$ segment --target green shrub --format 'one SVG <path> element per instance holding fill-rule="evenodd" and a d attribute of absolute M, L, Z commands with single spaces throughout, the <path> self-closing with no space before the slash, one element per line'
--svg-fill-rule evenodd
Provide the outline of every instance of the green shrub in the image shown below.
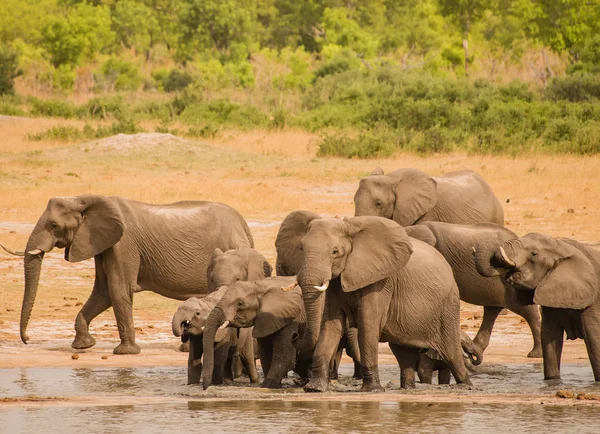
<path fill-rule="evenodd" d="M 162 85 L 165 92 L 173 92 L 185 89 L 194 81 L 192 76 L 187 72 L 176 69 L 172 69 L 166 77 L 162 81 Z"/>
<path fill-rule="evenodd" d="M 600 74 L 578 74 L 574 75 L 561 77 L 554 77 L 545 90 L 545 96 L 550 99 L 556 101 L 561 100 L 565 100 L 573 102 L 587 101 L 595 99 L 600 99 Z"/>
<path fill-rule="evenodd" d="M 0 114 L 12 116 L 22 116 L 26 114 L 24 110 L 20 106 L 21 100 L 18 96 L 12 95 L 2 95 L 0 98 Z"/>
<path fill-rule="evenodd" d="M 80 118 L 101 119 L 106 119 L 123 117 L 128 111 L 122 97 L 118 96 L 116 97 L 105 97 L 93 98 L 86 103 L 79 107 L 78 106 L 77 114 Z"/>
<path fill-rule="evenodd" d="M 217 125 L 225 125 L 245 128 L 266 126 L 269 120 L 267 116 L 256 108 L 248 105 L 240 105 L 224 99 L 220 99 L 208 103 L 204 102 L 189 104 L 183 111 L 180 116 L 180 120 L 185 123 L 196 126 L 208 123 L 213 123 Z"/>
<path fill-rule="evenodd" d="M 96 74 L 95 77 L 98 88 L 106 90 L 129 91 L 134 91 L 138 89 L 142 83 L 143 80 L 135 64 L 126 61 L 116 57 L 112 57 L 103 63 L 100 74 Z"/>
<path fill-rule="evenodd" d="M 34 97 L 30 97 L 28 101 L 30 105 L 30 113 L 34 116 L 59 117 L 62 118 L 71 118 L 75 116 L 76 109 L 74 105 L 63 99 L 50 99 L 44 100 Z"/>
<path fill-rule="evenodd" d="M 343 133 L 327 133 L 322 136 L 319 143 L 318 156 L 339 156 L 349 158 L 372 158 L 389 157 L 399 148 L 399 136 L 387 128 L 378 128 L 376 129 L 363 132 L 356 137 L 352 137 Z"/>
<path fill-rule="evenodd" d="M 215 138 L 219 132 L 219 128 L 212 124 L 207 124 L 200 127 L 190 127 L 187 132 L 187 135 L 192 137 L 209 138 Z"/>
<path fill-rule="evenodd" d="M 0 47 L 0 95 L 10 94 L 14 93 L 14 79 L 23 74 L 23 70 L 19 68 L 18 54 L 2 44 Z"/>
<path fill-rule="evenodd" d="M 39 133 L 31 133 L 27 134 L 26 138 L 33 141 L 50 140 L 56 140 L 65 142 L 81 140 L 84 136 L 83 132 L 75 127 L 69 126 L 55 126 L 43 132 Z"/>

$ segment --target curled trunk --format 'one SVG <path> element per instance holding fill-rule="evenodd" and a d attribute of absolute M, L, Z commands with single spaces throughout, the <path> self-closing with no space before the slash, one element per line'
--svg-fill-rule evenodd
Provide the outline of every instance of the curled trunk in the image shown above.
<path fill-rule="evenodd" d="M 190 314 L 187 310 L 183 309 L 179 309 L 174 315 L 172 321 L 172 329 L 174 336 L 179 337 L 183 334 L 183 330 L 182 323 L 191 319 Z"/>
<path fill-rule="evenodd" d="M 215 307 L 210 314 L 207 319 L 203 335 L 203 345 L 204 363 L 202 375 L 203 383 L 203 389 L 206 390 L 211 385 L 214 369 L 214 344 L 217 331 L 219 327 L 226 320 L 225 315 L 222 309 L 218 307 Z"/>

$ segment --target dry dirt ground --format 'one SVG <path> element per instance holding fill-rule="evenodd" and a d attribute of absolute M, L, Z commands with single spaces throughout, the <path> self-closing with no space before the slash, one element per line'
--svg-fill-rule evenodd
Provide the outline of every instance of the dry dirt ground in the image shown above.
<path fill-rule="evenodd" d="M 401 154 L 386 160 L 353 160 L 316 157 L 315 136 L 302 132 L 232 132 L 210 141 L 198 142 L 158 133 L 119 136 L 77 144 L 29 141 L 25 137 L 27 133 L 41 131 L 58 124 L 80 124 L 72 121 L 0 117 L 0 242 L 17 249 L 22 249 L 30 232 L 50 197 L 88 193 L 116 195 L 153 203 L 166 203 L 186 199 L 198 199 L 224 202 L 239 210 L 250 223 L 257 247 L 273 264 L 275 259 L 274 240 L 280 221 L 292 210 L 309 209 L 328 216 L 353 214 L 352 198 L 359 179 L 378 165 L 389 171 L 402 167 L 415 167 L 434 175 L 460 169 L 471 169 L 480 173 L 491 185 L 505 207 L 506 225 L 519 234 L 535 231 L 587 241 L 600 240 L 600 189 L 599 185 L 600 161 L 599 157 L 545 156 L 496 157 L 458 154 L 423 157 Z M 38 294 L 29 327 L 30 345 L 24 345 L 19 341 L 18 326 L 23 289 L 22 259 L 0 252 L 0 367 L 96 367 L 184 366 L 188 355 L 176 351 L 178 343 L 170 332 L 170 319 L 179 303 L 149 292 L 135 295 L 134 312 L 138 340 L 143 352 L 135 356 L 113 356 L 112 349 L 119 341 L 112 309 L 99 316 L 90 327 L 98 342 L 95 348 L 80 352 L 78 361 L 71 358 L 74 318 L 92 289 L 93 261 L 72 264 L 62 260 L 62 251 L 54 251 L 45 257 Z M 498 319 L 484 363 L 523 363 L 540 362 L 524 357 L 532 345 L 527 323 L 509 312 Z M 482 308 L 463 304 L 461 316 L 462 327 L 473 337 L 481 321 Z M 567 341 L 563 353 L 563 362 L 588 363 L 583 341 Z M 396 363 L 387 346 L 381 344 L 381 363 Z"/>

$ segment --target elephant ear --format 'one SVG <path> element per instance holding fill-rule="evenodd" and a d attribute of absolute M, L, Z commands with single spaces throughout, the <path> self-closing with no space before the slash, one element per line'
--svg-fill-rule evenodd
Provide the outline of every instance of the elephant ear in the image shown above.
<path fill-rule="evenodd" d="M 216 263 L 216 258 L 221 255 L 223 255 L 223 251 L 219 248 L 217 246 L 213 252 L 211 259 L 209 262 L 207 269 L 206 278 L 207 276 L 207 283 L 210 287 L 211 284 L 210 277 L 213 271 L 214 267 Z"/>
<path fill-rule="evenodd" d="M 261 299 L 260 306 L 254 325 L 252 335 L 256 338 L 262 338 L 273 334 L 294 321 L 301 314 L 303 307 L 303 301 L 300 287 L 296 286 L 294 289 L 284 292 L 279 287 L 273 288 L 266 293 Z"/>
<path fill-rule="evenodd" d="M 345 219 L 349 226 L 349 235 L 352 240 L 352 250 L 347 257 L 345 267 L 341 274 L 341 285 L 344 292 L 354 291 L 384 279 L 390 276 L 404 266 L 408 261 L 412 253 L 412 245 L 406 231 L 394 221 L 380 217 L 365 216 L 361 217 L 354 217 Z"/>
<path fill-rule="evenodd" d="M 72 243 L 65 252 L 66 259 L 71 262 L 79 262 L 90 258 L 103 252 L 118 242 L 121 238 L 125 229 L 125 226 L 122 214 L 116 203 L 108 197 L 91 195 L 77 196 L 78 201 L 82 206 L 81 212 L 82 216 L 82 221 L 74 235 Z"/>
<path fill-rule="evenodd" d="M 543 306 L 557 308 L 584 309 L 594 303 L 600 282 L 597 275 L 598 271 L 583 250 L 583 246 L 579 248 L 569 244 L 562 240 L 558 239 L 559 248 L 564 246 L 567 255 L 561 257 L 555 262 L 554 266 L 539 283 L 535 290 L 533 301 L 537 304 Z"/>
<path fill-rule="evenodd" d="M 430 228 L 424 225 L 416 225 L 410 226 L 404 228 L 408 236 L 422 241 L 434 247 L 436 246 L 437 240 Z"/>
<path fill-rule="evenodd" d="M 399 180 L 395 186 L 395 205 L 393 213 L 393 220 L 402 226 L 409 226 L 416 222 L 436 205 L 437 201 L 437 184 L 435 180 L 424 172 L 414 169 L 403 169 L 393 173 L 392 176 L 398 176 Z"/>
<path fill-rule="evenodd" d="M 314 212 L 301 210 L 303 211 L 295 211 L 289 214 L 284 220 L 281 225 L 275 241 L 277 256 L 277 274 L 288 276 L 296 275 L 299 271 L 303 261 L 303 254 L 301 250 L 301 240 L 306 234 L 308 225 L 311 221 L 321 217 Z"/>
<path fill-rule="evenodd" d="M 255 281 L 266 277 L 270 277 L 272 273 L 272 268 L 270 264 L 264 257 L 264 256 L 257 251 L 253 249 L 248 249 L 250 250 L 248 258 L 248 265 L 247 269 L 248 281 Z"/>

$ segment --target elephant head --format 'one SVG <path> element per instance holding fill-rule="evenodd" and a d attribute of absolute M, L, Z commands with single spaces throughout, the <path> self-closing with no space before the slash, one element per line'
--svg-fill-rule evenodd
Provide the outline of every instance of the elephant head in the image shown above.
<path fill-rule="evenodd" d="M 276 266 L 276 272 L 278 276 L 296 276 L 299 272 L 302 265 L 304 256 L 302 250 L 300 241 L 306 232 L 300 229 L 306 227 L 310 221 L 316 218 L 320 218 L 319 214 L 309 211 L 297 211 L 289 214 L 284 221 L 278 232 L 275 243 L 277 253 Z"/>
<path fill-rule="evenodd" d="M 204 365 L 203 376 L 203 384 L 204 390 L 211 385 L 214 366 L 214 335 L 228 327 L 245 328 L 254 326 L 253 337 L 260 338 L 273 334 L 294 320 L 302 312 L 302 303 L 299 288 L 294 291 L 284 292 L 281 288 L 295 284 L 295 277 L 274 277 L 251 282 L 237 282 L 232 285 L 224 287 L 225 292 L 207 318 L 203 338 Z"/>
<path fill-rule="evenodd" d="M 212 257 L 207 269 L 208 292 L 212 292 L 221 286 L 233 284 L 237 281 L 254 281 L 270 277 L 272 273 L 272 268 L 268 261 L 259 252 L 252 248 L 244 247 L 246 248 L 235 249 L 224 252 L 217 247 L 214 251 Z"/>
<path fill-rule="evenodd" d="M 537 304 L 543 306 L 558 308 L 583 309 L 595 302 L 600 285 L 600 266 L 590 252 L 589 247 L 576 241 L 564 238 L 556 238 L 536 233 L 531 233 L 522 237 L 503 242 L 488 250 L 475 248 L 474 258 L 479 273 L 486 276 L 494 276 L 501 275 L 506 282 L 517 290 L 520 301 L 525 304 Z"/>
<path fill-rule="evenodd" d="M 208 317 L 215 306 L 228 288 L 222 286 L 218 291 L 214 292 L 203 298 L 192 297 L 181 304 L 172 319 L 172 328 L 173 334 L 177 337 L 181 337 L 182 342 L 187 342 L 191 336 L 199 336 L 203 334 Z M 214 339 L 215 342 L 221 342 L 227 334 L 227 330 L 218 330 Z"/>
<path fill-rule="evenodd" d="M 22 342 L 27 343 L 28 339 L 26 331 L 33 307 L 38 287 L 41 267 L 44 254 L 51 251 L 54 247 L 65 248 L 65 259 L 71 262 L 79 262 L 93 257 L 101 253 L 118 242 L 124 233 L 125 227 L 122 214 L 117 204 L 108 197 L 92 195 L 83 195 L 72 197 L 57 197 L 50 199 L 44 212 L 39 219 L 30 236 L 26 245 L 24 261 L 25 275 L 25 288 L 20 321 L 20 334 Z"/>
<path fill-rule="evenodd" d="M 399 169 L 386 176 L 381 168 L 376 168 L 369 177 L 361 179 L 354 197 L 355 209 L 355 216 L 378 216 L 393 220 L 402 226 L 412 225 L 435 206 L 437 202 L 437 182 L 431 177 L 418 169 Z"/>
<path fill-rule="evenodd" d="M 298 276 L 298 281 L 301 287 L 306 316 L 306 325 L 301 336 L 294 343 L 298 350 L 307 352 L 313 349 L 318 339 L 320 326 L 324 308 L 324 294 L 331 283 L 345 292 L 355 291 L 382 280 L 392 275 L 407 263 L 412 252 L 412 246 L 403 228 L 393 221 L 378 217 L 355 217 L 343 219 L 322 219 L 317 215 L 303 211 L 295 211 L 288 215 L 282 224 L 278 236 L 277 252 L 302 250 L 302 262 Z"/>

